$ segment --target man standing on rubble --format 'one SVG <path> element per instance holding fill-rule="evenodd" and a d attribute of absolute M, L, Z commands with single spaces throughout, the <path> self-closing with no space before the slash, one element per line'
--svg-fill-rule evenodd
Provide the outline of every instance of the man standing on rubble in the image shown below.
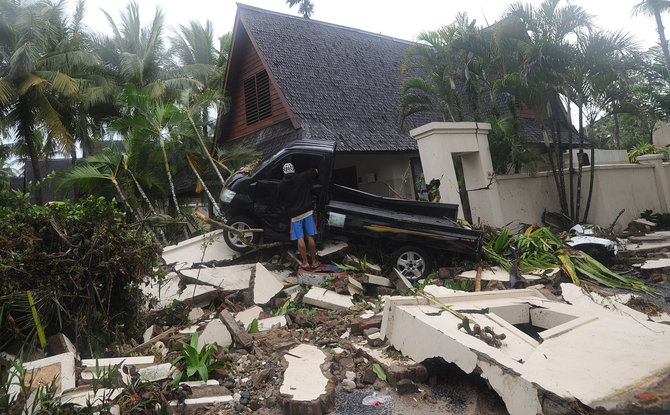
<path fill-rule="evenodd" d="M 278 195 L 280 203 L 285 207 L 287 214 L 290 218 L 290 234 L 291 240 L 296 240 L 302 261 L 301 269 L 310 269 L 307 254 L 307 248 L 309 248 L 312 269 L 318 268 L 320 264 L 316 259 L 316 245 L 313 236 L 317 234 L 316 226 L 313 214 L 311 187 L 316 181 L 318 174 L 318 169 L 310 168 L 298 174 L 295 173 L 295 169 L 292 163 L 284 163 L 283 168 L 284 176 L 278 187 Z"/>

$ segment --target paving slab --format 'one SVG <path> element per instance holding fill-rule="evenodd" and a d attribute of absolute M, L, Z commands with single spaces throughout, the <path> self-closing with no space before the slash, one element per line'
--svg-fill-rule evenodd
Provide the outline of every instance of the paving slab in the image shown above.
<path fill-rule="evenodd" d="M 660 259 L 648 260 L 642 264 L 640 268 L 643 270 L 653 270 L 666 268 L 670 267 L 670 258 L 662 258 Z"/>
<path fill-rule="evenodd" d="M 549 300 L 533 289 L 473 293 L 458 293 L 442 296 L 439 301 L 466 315 L 472 323 L 491 327 L 495 333 L 507 335 L 499 348 L 488 344 L 459 327 L 460 319 L 431 304 L 427 299 L 419 297 L 392 297 L 386 302 L 381 333 L 399 351 L 416 361 L 439 357 L 457 365 L 466 373 L 479 373 L 502 398 L 510 414 L 531 415 L 544 412 L 543 404 L 558 400 L 565 408 L 577 408 L 578 402 L 594 409 L 600 406 L 607 410 L 624 407 L 635 400 L 634 395 L 646 392 L 645 388 L 670 376 L 670 326 L 638 319 L 631 315 L 611 312 L 604 305 L 592 304 L 588 306 L 572 305 Z M 519 324 L 536 326 L 540 341 L 517 328 Z"/>
<path fill-rule="evenodd" d="M 313 287 L 304 295 L 303 300 L 304 303 L 332 310 L 345 310 L 354 306 L 350 296 L 339 294 L 333 291 L 327 290 L 320 287 Z"/>
<path fill-rule="evenodd" d="M 283 283 L 276 278 L 273 273 L 266 268 L 260 263 L 256 263 L 253 293 L 254 304 L 265 304 L 284 288 Z"/>
<path fill-rule="evenodd" d="M 164 248 L 162 256 L 166 264 L 177 263 L 185 264 L 188 267 L 194 263 L 207 262 L 214 260 L 220 261 L 225 260 L 232 260 L 240 255 L 228 247 L 224 240 L 222 230 L 218 230 L 198 236 Z"/>
<path fill-rule="evenodd" d="M 258 320 L 258 331 L 260 332 L 272 330 L 275 327 L 283 327 L 287 325 L 287 321 L 285 316 L 276 316 Z"/>
<path fill-rule="evenodd" d="M 184 269 L 179 272 L 190 279 L 186 282 L 194 283 L 196 280 L 200 283 L 218 287 L 226 291 L 232 291 L 248 289 L 250 282 L 251 274 L 254 264 L 240 264 L 223 267 Z"/>

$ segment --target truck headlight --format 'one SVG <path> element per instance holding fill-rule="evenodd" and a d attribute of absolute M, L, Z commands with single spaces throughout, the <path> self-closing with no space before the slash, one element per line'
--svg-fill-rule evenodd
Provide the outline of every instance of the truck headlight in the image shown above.
<path fill-rule="evenodd" d="M 225 188 L 221 194 L 220 199 L 221 202 L 226 203 L 230 203 L 237 193 L 227 188 Z"/>

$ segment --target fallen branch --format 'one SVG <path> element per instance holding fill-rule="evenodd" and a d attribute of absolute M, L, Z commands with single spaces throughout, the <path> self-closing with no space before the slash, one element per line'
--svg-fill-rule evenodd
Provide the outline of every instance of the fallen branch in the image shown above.
<path fill-rule="evenodd" d="M 197 205 L 195 210 L 194 208 L 193 216 L 203 221 L 208 224 L 231 233 L 239 237 L 241 242 L 245 245 L 255 249 L 265 249 L 280 246 L 287 244 L 286 242 L 275 242 L 267 244 L 255 244 L 248 241 L 245 235 L 250 232 L 264 232 L 264 229 L 248 229 L 243 231 L 243 232 L 224 223 L 212 219 L 197 211 Z"/>

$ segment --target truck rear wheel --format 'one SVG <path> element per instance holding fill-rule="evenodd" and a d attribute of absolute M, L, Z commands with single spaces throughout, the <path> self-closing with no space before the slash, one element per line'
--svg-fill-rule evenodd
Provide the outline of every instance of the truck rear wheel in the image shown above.
<path fill-rule="evenodd" d="M 229 247 L 235 251 L 240 252 L 245 252 L 253 248 L 246 245 L 239 236 L 229 231 L 224 231 L 224 240 Z M 239 231 L 243 232 L 249 229 L 254 229 L 258 227 L 255 221 L 245 216 L 237 216 L 232 218 L 227 224 Z M 256 232 L 246 232 L 244 235 L 246 240 L 256 245 L 260 239 L 260 234 Z"/>
<path fill-rule="evenodd" d="M 416 246 L 403 246 L 394 252 L 393 257 L 393 266 L 409 280 L 413 282 L 426 277 L 429 273 L 431 269 L 431 261 L 430 257 L 426 251 Z"/>

